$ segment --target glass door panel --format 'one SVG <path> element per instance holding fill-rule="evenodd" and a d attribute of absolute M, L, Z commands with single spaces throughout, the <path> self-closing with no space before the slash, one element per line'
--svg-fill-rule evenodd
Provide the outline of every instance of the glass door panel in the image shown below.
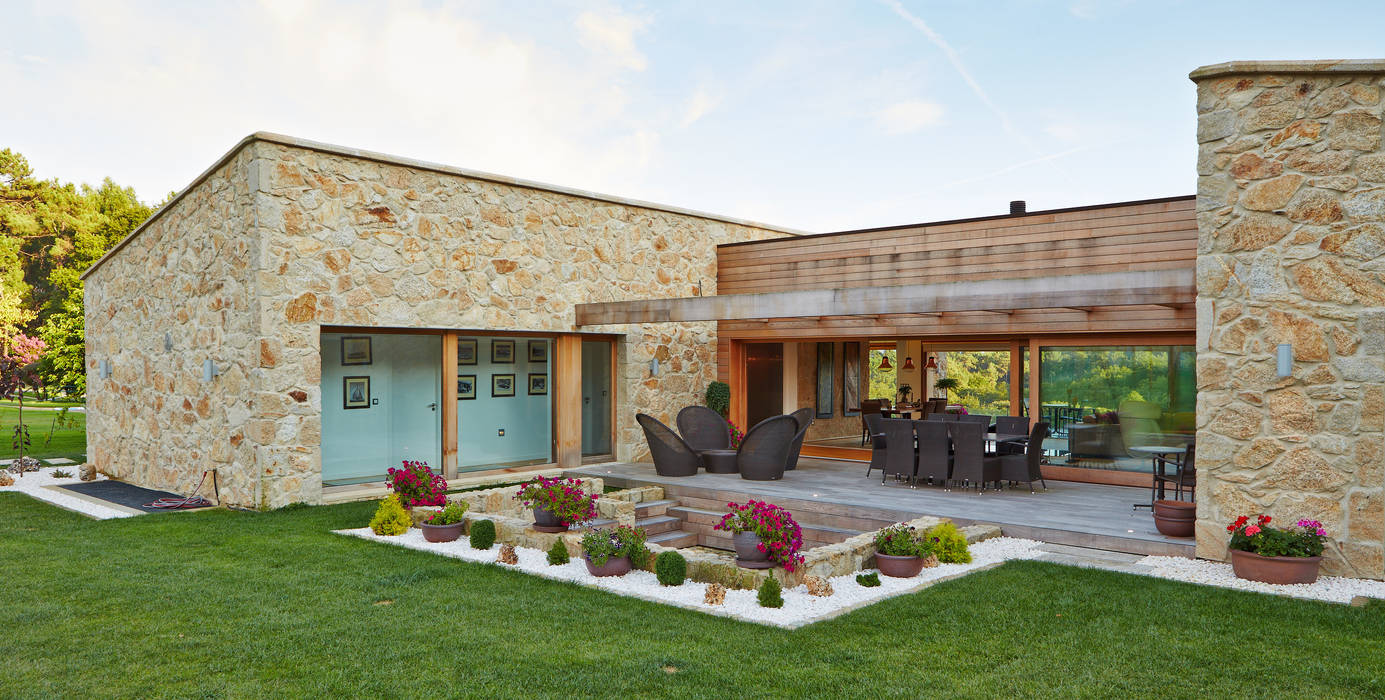
<path fill-rule="evenodd" d="M 611 418 L 612 412 L 611 359 L 612 343 L 608 341 L 582 341 L 582 456 L 611 455 Z"/>
<path fill-rule="evenodd" d="M 553 461 L 550 358 L 553 342 L 547 338 L 464 336 L 458 338 L 458 365 L 455 370 L 458 389 L 458 471 L 476 471 L 501 467 L 543 464 Z"/>

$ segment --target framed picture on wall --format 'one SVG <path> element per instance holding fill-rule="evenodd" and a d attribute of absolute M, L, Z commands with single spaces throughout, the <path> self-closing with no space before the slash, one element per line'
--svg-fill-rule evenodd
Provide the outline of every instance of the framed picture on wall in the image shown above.
<path fill-rule="evenodd" d="M 478 341 L 474 338 L 460 338 L 458 342 L 457 359 L 458 357 L 458 365 L 477 365 L 477 357 Z"/>
<path fill-rule="evenodd" d="M 515 360 L 515 340 L 497 340 L 491 341 L 491 362 L 495 364 L 513 364 Z"/>
<path fill-rule="evenodd" d="M 856 416 L 860 415 L 860 384 L 861 376 L 860 359 L 861 345 L 853 342 L 843 344 L 843 416 Z"/>
<path fill-rule="evenodd" d="M 476 397 L 476 375 L 459 375 L 457 378 L 457 394 L 458 400 L 474 400 Z"/>
<path fill-rule="evenodd" d="M 515 396 L 515 388 L 514 384 L 515 374 L 497 374 L 492 376 L 492 397 L 511 397 Z"/>
<path fill-rule="evenodd" d="M 355 409 L 370 408 L 370 376 L 348 376 L 343 378 L 343 409 Z"/>
<path fill-rule="evenodd" d="M 372 355 L 371 338 L 367 336 L 342 336 L 341 341 L 341 365 L 345 366 L 352 365 L 372 365 Z"/>
<path fill-rule="evenodd" d="M 545 373 L 530 373 L 528 376 L 528 395 L 546 395 L 548 392 L 548 375 Z"/>
<path fill-rule="evenodd" d="M 528 343 L 528 358 L 529 362 L 538 363 L 546 363 L 548 359 L 548 341 L 544 340 L 530 340 Z"/>
<path fill-rule="evenodd" d="M 816 382 L 816 418 L 830 418 L 834 416 L 833 403 L 835 383 L 834 343 L 817 343 Z"/>

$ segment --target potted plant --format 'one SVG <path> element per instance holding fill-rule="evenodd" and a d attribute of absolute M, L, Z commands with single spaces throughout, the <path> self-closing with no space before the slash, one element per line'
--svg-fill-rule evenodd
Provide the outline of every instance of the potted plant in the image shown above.
<path fill-rule="evenodd" d="M 407 508 L 419 506 L 444 506 L 446 502 L 447 483 L 443 477 L 432 472 L 427 463 L 423 461 L 402 460 L 402 468 L 391 468 L 387 470 L 387 483 L 398 497 L 402 505 Z"/>
<path fill-rule="evenodd" d="M 746 504 L 728 503 L 729 512 L 715 525 L 714 529 L 732 533 L 737 556 L 736 565 L 746 568 L 771 568 L 777 563 L 790 572 L 804 560 L 798 553 L 803 543 L 800 527 L 788 511 L 776 505 L 750 499 Z"/>
<path fill-rule="evenodd" d="M 621 576 L 630 571 L 633 565 L 643 566 L 648 556 L 648 551 L 645 547 L 645 536 L 642 530 L 627 526 L 618 526 L 611 529 L 596 529 L 585 534 L 581 541 L 584 560 L 589 573 L 596 577 Z"/>
<path fill-rule="evenodd" d="M 465 513 L 468 508 L 468 502 L 454 502 L 449 503 L 443 508 L 430 515 L 420 526 L 426 541 L 431 542 L 449 542 L 457 540 L 461 533 L 465 520 Z"/>
<path fill-rule="evenodd" d="M 925 558 L 931 555 L 933 549 L 928 539 L 913 527 L 898 523 L 878 531 L 875 536 L 876 560 L 878 572 L 887 576 L 905 578 L 916 576 L 923 568 Z"/>
<path fill-rule="evenodd" d="M 947 399 L 949 391 L 957 388 L 960 384 L 956 378 L 948 377 L 941 377 L 934 382 L 935 392 L 942 392 L 941 398 Z"/>
<path fill-rule="evenodd" d="M 900 404 L 907 403 L 912 395 L 912 386 L 908 384 L 900 384 L 897 389 L 897 399 Z"/>
<path fill-rule="evenodd" d="M 1194 537 L 1196 514 L 1196 503 L 1176 500 L 1155 500 L 1153 504 L 1152 511 L 1157 530 L 1162 534 L 1172 537 Z"/>
<path fill-rule="evenodd" d="M 1327 534 L 1321 523 L 1315 520 L 1300 519 L 1293 527 L 1281 528 L 1270 526 L 1271 516 L 1257 515 L 1255 524 L 1249 524 L 1249 516 L 1242 516 L 1226 528 L 1231 535 L 1229 546 L 1233 571 L 1238 578 L 1274 584 L 1289 584 L 1312 583 L 1316 581 Z"/>
<path fill-rule="evenodd" d="M 543 532 L 564 532 L 570 525 L 595 519 L 597 515 L 595 502 L 597 494 L 587 494 L 581 487 L 580 481 L 576 479 L 547 478 L 542 476 L 521 486 L 513 498 L 533 510 L 535 521 L 534 529 Z"/>

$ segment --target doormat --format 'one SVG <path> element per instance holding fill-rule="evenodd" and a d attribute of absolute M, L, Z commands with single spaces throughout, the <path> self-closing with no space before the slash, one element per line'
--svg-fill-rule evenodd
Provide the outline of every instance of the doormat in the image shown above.
<path fill-rule="evenodd" d="M 161 512 L 171 512 L 175 510 L 194 510 L 197 508 L 172 509 L 147 507 L 146 504 L 152 503 L 161 498 L 182 499 L 182 495 L 145 488 L 114 480 L 98 481 L 64 485 L 57 487 L 91 498 L 148 513 Z"/>

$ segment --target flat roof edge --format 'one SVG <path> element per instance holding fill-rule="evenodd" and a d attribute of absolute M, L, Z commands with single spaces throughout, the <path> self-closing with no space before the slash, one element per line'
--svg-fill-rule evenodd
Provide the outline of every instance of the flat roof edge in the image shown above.
<path fill-rule="evenodd" d="M 1273 73 L 1333 73 L 1338 74 L 1385 73 L 1385 59 L 1339 59 L 1335 60 L 1275 60 L 1253 61 L 1231 61 L 1199 67 L 1188 74 L 1191 81 L 1196 81 L 1236 74 Z"/>

